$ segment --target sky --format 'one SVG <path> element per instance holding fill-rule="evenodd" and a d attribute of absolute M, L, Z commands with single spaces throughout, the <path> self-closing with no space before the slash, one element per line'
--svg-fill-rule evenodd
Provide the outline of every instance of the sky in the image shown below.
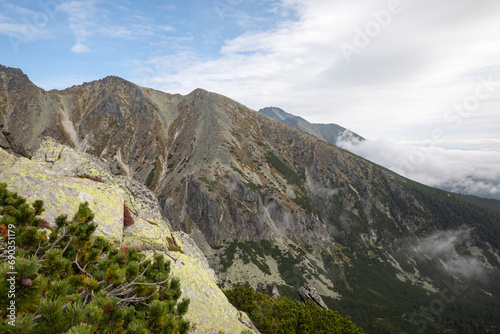
<path fill-rule="evenodd" d="M 269 106 L 276 106 L 311 122 L 339 124 L 365 137 L 367 141 L 354 145 L 346 140 L 343 147 L 415 180 L 441 188 L 500 199 L 500 1 L 496 0 L 350 0 L 207 0 L 203 1 L 45 0 L 0 0 L 0 64 L 22 69 L 37 86 L 46 89 L 62 89 L 115 74 L 139 85 L 173 93 L 186 94 L 199 87 L 230 97 L 255 110 Z"/>

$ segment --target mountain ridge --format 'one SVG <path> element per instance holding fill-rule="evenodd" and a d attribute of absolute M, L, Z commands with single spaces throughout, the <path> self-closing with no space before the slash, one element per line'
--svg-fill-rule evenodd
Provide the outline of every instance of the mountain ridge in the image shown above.
<path fill-rule="evenodd" d="M 468 320 L 480 317 L 474 307 L 489 314 L 498 308 L 484 306 L 498 300 L 499 285 L 478 282 L 453 266 L 455 262 L 477 266 L 488 282 L 496 282 L 500 265 L 500 217 L 497 212 L 465 202 L 453 194 L 428 187 L 409 180 L 311 135 L 265 116 L 221 95 L 198 89 L 186 95 L 169 94 L 114 80 L 96 81 L 61 91 L 32 90 L 28 83 L 9 90 L 6 72 L 2 72 L 0 87 L 1 117 L 17 139 L 31 149 L 46 134 L 111 162 L 112 173 L 133 177 L 153 190 L 159 200 L 163 215 L 175 228 L 190 233 L 219 275 L 222 286 L 229 287 L 239 282 L 254 285 L 261 279 L 276 284 L 281 294 L 289 295 L 305 282 L 313 284 L 330 307 L 348 312 L 362 327 L 374 332 L 389 328 L 393 331 L 415 329 L 414 324 L 400 313 L 402 309 L 409 313 L 434 299 L 445 280 L 456 277 L 469 288 L 458 303 Z M 437 330 L 459 325 L 453 312 L 449 308 L 443 315 L 446 320 L 428 325 Z M 434 253 L 432 247 L 422 248 L 427 240 L 448 242 L 446 252 Z M 478 299 L 474 296 L 482 288 L 492 296 Z M 481 316 L 485 323 L 482 329 L 492 327 L 490 316 Z"/>
<path fill-rule="evenodd" d="M 331 123 L 326 124 L 322 123 L 311 123 L 299 116 L 296 116 L 287 112 L 280 108 L 276 107 L 267 107 L 259 110 L 259 112 L 273 119 L 289 125 L 293 127 L 306 132 L 335 145 L 337 145 L 339 141 L 345 140 L 352 141 L 361 141 L 365 140 L 363 137 L 337 124 Z"/>

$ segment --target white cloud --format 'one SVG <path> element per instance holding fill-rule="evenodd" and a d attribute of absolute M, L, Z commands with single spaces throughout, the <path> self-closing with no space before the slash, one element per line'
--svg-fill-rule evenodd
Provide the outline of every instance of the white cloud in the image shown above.
<path fill-rule="evenodd" d="M 463 278 L 484 280 L 486 277 L 485 268 L 479 260 L 480 259 L 470 256 L 459 255 L 456 250 L 456 246 L 462 243 L 467 242 L 470 238 L 470 230 L 458 230 L 456 231 L 438 231 L 429 236 L 422 239 L 416 249 L 417 255 L 423 258 L 427 257 L 434 258 L 440 258 L 445 270 L 453 275 L 458 275 Z"/>
<path fill-rule="evenodd" d="M 500 1 L 486 0 L 480 6 L 473 0 L 444 0 L 437 4 L 433 1 L 402 1 L 402 12 L 392 16 L 390 23 L 380 31 L 360 53 L 354 55 L 351 63 L 347 62 L 340 49 L 341 43 L 353 43 L 358 28 L 363 29 L 374 20 L 373 13 L 388 9 L 388 1 L 282 0 L 275 12 L 295 11 L 297 19 L 286 16 L 270 30 L 254 29 L 225 42 L 218 57 L 208 59 L 200 57 L 189 59 L 190 66 L 182 66 L 156 74 L 156 88 L 171 92 L 187 93 L 199 86 L 228 96 L 256 109 L 273 104 L 313 122 L 333 122 L 349 127 L 365 136 L 380 135 L 385 129 L 385 135 L 393 138 L 400 137 L 399 128 L 412 140 L 412 125 L 440 121 L 445 111 L 472 91 L 482 77 L 492 74 L 500 74 L 500 46 L 497 42 L 497 33 L 500 29 Z M 500 93 L 483 102 L 476 115 L 488 118 L 500 108 Z M 491 130 L 487 135 L 498 138 L 498 133 Z M 171 60 L 155 58 L 159 62 Z"/>
<path fill-rule="evenodd" d="M 169 26 L 158 26 L 158 29 L 162 30 L 166 32 L 173 32 L 177 30 L 173 27 Z"/>
<path fill-rule="evenodd" d="M 500 199 L 500 151 L 489 151 L 446 149 L 435 146 L 425 146 L 426 142 L 399 142 L 382 139 L 368 140 L 358 143 L 346 140 L 338 142 L 339 146 L 396 172 L 406 177 L 427 185 L 451 191 L 485 197 Z M 486 139 L 484 145 L 489 145 L 491 141 Z M 493 141 L 493 145 L 499 145 L 500 141 Z M 464 146 L 463 142 L 458 145 Z"/>
<path fill-rule="evenodd" d="M 72 1 L 66 2 L 60 5 L 59 9 L 67 14 L 69 26 L 75 35 L 76 41 L 75 45 L 70 49 L 76 53 L 89 52 L 90 50 L 86 44 L 88 38 L 94 34 L 94 29 L 96 29 L 96 22 L 94 21 L 98 13 L 97 9 L 95 6 L 95 1 L 91 0 L 89 1 Z"/>
<path fill-rule="evenodd" d="M 90 49 L 85 45 L 78 41 L 77 42 L 71 49 L 74 53 L 83 53 L 90 52 Z"/>

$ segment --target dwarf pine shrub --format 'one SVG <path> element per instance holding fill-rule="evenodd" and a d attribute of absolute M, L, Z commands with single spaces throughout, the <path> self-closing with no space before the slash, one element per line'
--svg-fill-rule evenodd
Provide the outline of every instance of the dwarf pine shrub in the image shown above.
<path fill-rule="evenodd" d="M 16 193 L 8 191 L 5 182 L 0 185 L 0 333 L 65 333 L 69 334 L 112 333 L 187 333 L 191 323 L 182 317 L 187 313 L 190 300 L 186 298 L 181 299 L 180 281 L 170 276 L 170 262 L 159 253 L 149 259 L 135 249 L 117 248 L 101 237 L 91 236 L 98 226 L 93 221 L 94 216 L 87 203 L 82 203 L 71 219 L 64 215 L 57 217 L 52 225 L 43 224 L 40 214 L 44 211 L 42 201 L 35 201 L 32 205 Z"/>
<path fill-rule="evenodd" d="M 246 287 L 238 284 L 233 289 L 225 291 L 227 298 L 236 308 L 247 313 L 255 326 L 262 333 L 313 334 L 330 334 L 355 333 L 360 334 L 364 333 L 362 329 L 358 327 L 349 319 L 341 316 L 338 312 L 321 308 L 312 302 L 307 302 L 303 304 L 296 300 L 281 296 L 277 298 L 273 298 L 268 295 L 257 292 L 251 288 Z"/>

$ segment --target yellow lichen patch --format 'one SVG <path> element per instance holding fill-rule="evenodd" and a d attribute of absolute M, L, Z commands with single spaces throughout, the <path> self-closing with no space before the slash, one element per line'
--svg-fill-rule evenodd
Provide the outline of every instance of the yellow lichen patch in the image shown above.
<path fill-rule="evenodd" d="M 173 232 L 172 235 L 176 244 L 182 247 L 184 254 L 176 252 L 171 254 L 177 260 L 172 262 L 172 273 L 182 281 L 181 288 L 184 296 L 191 299 L 189 310 L 186 316 L 192 323 L 196 323 L 196 329 L 191 333 L 219 333 L 219 331 L 226 333 L 239 333 L 246 329 L 250 329 L 243 323 L 251 323 L 248 317 L 245 313 L 239 311 L 229 302 L 224 294 L 216 284 L 217 280 L 214 271 L 210 268 L 204 255 L 194 242 L 187 234 L 180 232 Z"/>
<path fill-rule="evenodd" d="M 133 216 L 135 223 L 124 230 L 123 241 L 123 246 L 131 248 L 137 248 L 143 250 L 160 250 L 168 248 L 167 237 L 171 237 L 170 230 L 166 226 L 158 224 L 154 225 L 147 221 L 139 217 Z"/>
<path fill-rule="evenodd" d="M 45 211 L 41 217 L 52 223 L 56 217 L 62 214 L 66 214 L 70 216 L 78 210 L 79 204 L 83 201 L 88 201 L 91 208 L 95 215 L 94 220 L 98 225 L 97 233 L 105 236 L 116 244 L 120 244 L 123 237 L 123 215 L 124 191 L 115 185 L 94 182 L 90 180 L 61 175 L 51 170 L 51 163 L 43 163 L 20 158 L 12 165 L 5 168 L 0 174 L 0 182 L 6 182 L 10 190 L 17 192 L 31 201 L 38 199 L 44 200 Z"/>
<path fill-rule="evenodd" d="M 0 173 L 7 167 L 11 166 L 16 162 L 18 158 L 10 154 L 1 148 L 0 149 Z"/>
<path fill-rule="evenodd" d="M 58 160 L 61 153 L 65 146 L 57 143 L 51 138 L 45 138 L 40 144 L 38 149 L 33 156 L 31 160 L 39 162 L 54 162 Z"/>
<path fill-rule="evenodd" d="M 151 249 L 164 250 L 168 248 L 167 237 L 171 238 L 170 226 L 166 220 L 162 217 L 160 208 L 157 199 L 150 190 L 135 180 L 123 176 L 119 176 L 114 179 L 120 187 L 125 193 L 125 202 L 135 223 L 124 230 L 124 246 L 129 247 L 133 247 L 144 250 Z"/>
<path fill-rule="evenodd" d="M 107 164 L 95 157 L 55 142 L 52 138 L 48 137 L 41 142 L 40 147 L 35 153 L 31 161 L 52 163 L 50 167 L 53 172 L 69 176 L 80 177 L 84 175 L 98 178 L 103 180 L 104 183 L 113 183 L 113 177 L 108 168 Z"/>

